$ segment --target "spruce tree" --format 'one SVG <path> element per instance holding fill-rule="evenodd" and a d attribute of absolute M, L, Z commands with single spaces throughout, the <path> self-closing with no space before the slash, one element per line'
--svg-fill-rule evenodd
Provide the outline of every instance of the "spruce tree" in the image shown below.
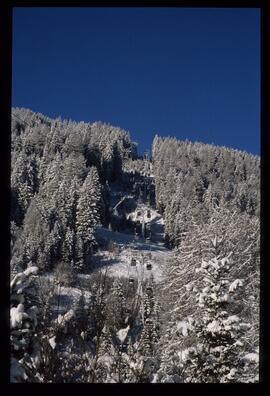
<path fill-rule="evenodd" d="M 188 349 L 184 359 L 186 366 L 184 372 L 185 382 L 213 383 L 220 382 L 240 382 L 242 368 L 241 353 L 243 350 L 243 341 L 242 337 L 249 326 L 247 323 L 243 323 L 238 315 L 230 313 L 235 298 L 238 297 L 244 282 L 240 279 L 236 279 L 231 283 L 229 275 L 233 263 L 229 256 L 221 258 L 215 257 L 208 261 L 202 261 L 201 267 L 198 270 L 202 277 L 202 288 L 196 295 L 197 302 L 200 308 L 200 313 L 195 319 L 193 326 L 193 333 L 196 338 L 196 344 Z"/>
<path fill-rule="evenodd" d="M 100 220 L 100 205 L 101 197 L 100 186 L 97 171 L 94 167 L 92 167 L 82 186 L 78 202 L 76 216 L 76 223 L 77 249 L 77 253 L 80 258 L 80 262 L 78 266 L 80 270 L 83 270 L 90 261 L 93 250 L 96 245 L 95 234 L 95 229 Z"/>

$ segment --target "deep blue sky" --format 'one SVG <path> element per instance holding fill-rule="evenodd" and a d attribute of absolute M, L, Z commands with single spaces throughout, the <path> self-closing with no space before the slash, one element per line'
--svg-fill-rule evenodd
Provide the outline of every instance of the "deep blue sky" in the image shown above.
<path fill-rule="evenodd" d="M 103 121 L 128 130 L 134 140 L 138 141 L 140 152 L 150 147 L 154 135 L 169 136 L 231 147 L 259 154 L 260 148 L 260 9 L 135 8 L 15 8 L 13 19 L 13 81 L 12 100 L 13 106 L 29 108 L 51 117 L 59 116 L 78 121 Z"/>

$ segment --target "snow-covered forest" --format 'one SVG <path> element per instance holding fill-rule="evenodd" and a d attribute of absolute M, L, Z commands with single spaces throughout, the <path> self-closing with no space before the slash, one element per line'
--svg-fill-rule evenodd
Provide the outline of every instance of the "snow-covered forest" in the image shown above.
<path fill-rule="evenodd" d="M 220 383 L 255 382 L 259 381 L 260 225 L 260 157 L 229 148 L 155 136 L 151 155 L 137 156 L 137 145 L 126 131 L 101 122 L 89 123 L 50 118 L 23 108 L 13 108 L 12 113 L 11 194 L 11 279 L 10 290 L 11 382 L 96 383 Z"/>

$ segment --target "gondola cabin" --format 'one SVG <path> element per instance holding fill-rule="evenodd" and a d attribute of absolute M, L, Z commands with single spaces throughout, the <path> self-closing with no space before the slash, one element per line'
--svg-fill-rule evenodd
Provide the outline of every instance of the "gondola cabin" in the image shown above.
<path fill-rule="evenodd" d="M 145 227 L 146 229 L 146 236 L 149 237 L 150 237 L 151 233 L 151 227 L 149 223 L 146 223 Z"/>
<path fill-rule="evenodd" d="M 147 271 L 148 270 L 152 270 L 152 264 L 150 263 L 149 262 L 146 266 Z"/>
<path fill-rule="evenodd" d="M 135 227 L 135 231 L 136 233 L 141 234 L 142 230 L 142 225 L 139 220 L 138 222 L 137 220 Z"/>
<path fill-rule="evenodd" d="M 137 259 L 133 258 L 131 260 L 131 266 L 136 266 L 136 260 Z"/>
<path fill-rule="evenodd" d="M 134 279 L 130 277 L 129 279 L 129 283 L 132 284 L 134 284 Z"/>
<path fill-rule="evenodd" d="M 120 345 L 121 350 L 124 351 L 127 349 L 128 345 L 127 343 L 124 343 Z"/>

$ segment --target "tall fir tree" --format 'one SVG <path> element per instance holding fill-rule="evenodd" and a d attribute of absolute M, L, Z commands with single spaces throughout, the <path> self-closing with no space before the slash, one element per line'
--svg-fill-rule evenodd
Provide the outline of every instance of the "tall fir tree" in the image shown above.
<path fill-rule="evenodd" d="M 96 168 L 92 167 L 89 172 L 84 182 L 80 191 L 80 196 L 78 202 L 76 216 L 76 231 L 77 241 L 79 245 L 78 248 L 82 250 L 82 252 L 77 251 L 79 255 L 83 257 L 83 264 L 81 261 L 79 266 L 81 270 L 87 266 L 90 262 L 94 247 L 96 246 L 95 231 L 96 226 L 100 223 L 100 204 L 101 198 L 100 185 Z"/>
<path fill-rule="evenodd" d="M 197 302 L 200 308 L 200 314 L 195 318 L 192 330 L 196 341 L 195 346 L 190 347 L 186 352 L 184 360 L 186 365 L 184 372 L 185 382 L 213 383 L 232 382 L 239 382 L 243 369 L 243 360 L 241 360 L 241 352 L 243 355 L 243 336 L 249 325 L 243 322 L 238 315 L 229 313 L 235 298 L 239 297 L 244 282 L 240 279 L 236 279 L 231 283 L 229 273 L 233 264 L 229 256 L 221 258 L 217 256 L 209 261 L 202 261 L 201 267 L 196 271 L 201 273 L 202 279 L 202 289 L 196 293 Z"/>

